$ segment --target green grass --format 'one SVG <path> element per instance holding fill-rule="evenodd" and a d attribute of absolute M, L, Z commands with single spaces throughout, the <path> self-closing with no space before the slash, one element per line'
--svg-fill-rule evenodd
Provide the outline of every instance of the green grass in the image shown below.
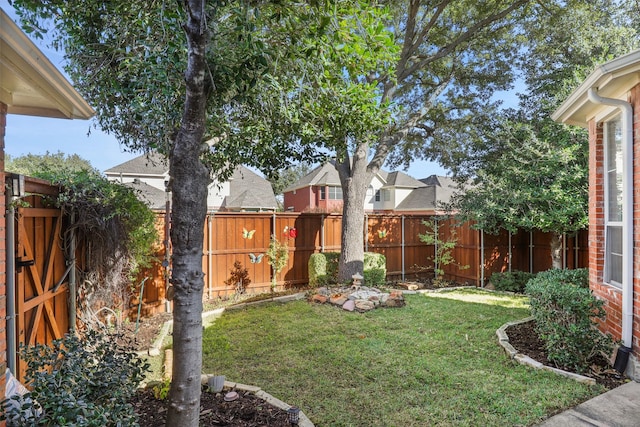
<path fill-rule="evenodd" d="M 328 305 L 315 305 L 302 301 L 283 304 L 271 303 L 227 312 L 205 331 L 203 345 L 203 372 L 226 375 L 229 380 L 257 386 L 290 404 L 300 406 L 317 426 L 531 426 L 548 415 L 583 401 L 603 391 L 600 387 L 589 387 L 553 374 L 531 369 L 510 361 L 498 345 L 495 332 L 503 323 L 529 316 L 526 299 L 516 296 L 465 290 L 426 295 L 407 295 L 407 307 L 399 309 L 379 309 L 363 314 L 346 312 Z"/>

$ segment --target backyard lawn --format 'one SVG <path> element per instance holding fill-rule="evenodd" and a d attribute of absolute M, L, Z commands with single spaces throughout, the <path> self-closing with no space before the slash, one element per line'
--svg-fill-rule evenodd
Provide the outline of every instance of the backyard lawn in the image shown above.
<path fill-rule="evenodd" d="M 506 322 L 529 316 L 525 297 L 491 293 L 471 289 L 444 293 L 406 295 L 406 307 L 373 310 L 364 314 L 347 312 L 330 305 L 314 305 L 307 302 L 269 303 L 226 312 L 205 330 L 203 345 L 203 373 L 226 375 L 228 380 L 256 386 L 292 405 L 299 405 L 317 426 L 528 426 L 555 412 L 583 401 L 603 391 L 599 386 L 589 387 L 553 374 L 527 368 L 509 360 L 498 345 L 495 331 Z"/>

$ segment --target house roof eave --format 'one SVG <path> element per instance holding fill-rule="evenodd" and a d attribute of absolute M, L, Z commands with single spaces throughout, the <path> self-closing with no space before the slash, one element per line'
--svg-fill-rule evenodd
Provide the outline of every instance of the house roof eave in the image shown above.
<path fill-rule="evenodd" d="M 601 111 L 603 107 L 595 104 L 588 99 L 588 91 L 592 88 L 597 88 L 601 96 L 611 98 L 624 99 L 628 90 L 640 82 L 640 50 L 636 50 L 599 66 L 588 76 L 578 88 L 573 91 L 550 117 L 555 121 L 587 128 L 589 121 Z"/>
<path fill-rule="evenodd" d="M 0 102 L 7 104 L 7 113 L 46 117 L 74 119 L 89 119 L 95 114 L 94 110 L 74 88 L 66 78 L 20 29 L 0 7 Z"/>

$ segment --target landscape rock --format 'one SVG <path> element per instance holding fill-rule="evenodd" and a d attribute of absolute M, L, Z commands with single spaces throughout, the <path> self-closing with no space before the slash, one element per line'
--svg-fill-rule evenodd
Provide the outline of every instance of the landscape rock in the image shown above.
<path fill-rule="evenodd" d="M 347 311 L 351 311 L 351 312 L 355 310 L 355 301 L 350 299 L 343 304 L 342 308 Z"/>
<path fill-rule="evenodd" d="M 314 302 L 322 304 L 326 303 L 328 299 L 325 295 L 317 294 L 315 294 L 312 298 L 311 300 Z"/>
<path fill-rule="evenodd" d="M 346 295 L 342 294 L 336 294 L 332 296 L 331 296 L 329 300 L 330 303 L 335 305 L 342 306 L 348 299 Z"/>
<path fill-rule="evenodd" d="M 371 310 L 375 308 L 375 306 L 373 302 L 368 300 L 356 300 L 354 303 L 357 310 L 362 312 Z"/>

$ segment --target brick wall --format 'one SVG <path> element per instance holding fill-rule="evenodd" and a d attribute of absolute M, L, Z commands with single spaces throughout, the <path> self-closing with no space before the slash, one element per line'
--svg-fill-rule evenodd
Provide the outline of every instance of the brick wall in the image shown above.
<path fill-rule="evenodd" d="M 7 339 L 6 330 L 6 267 L 5 263 L 6 257 L 5 210 L 6 212 L 5 191 L 0 191 L 0 212 L 3 212 L 0 216 L 0 400 L 4 399 L 5 387 L 6 355 L 6 343 Z M 4 153 L 5 143 L 4 139 L 5 135 L 7 107 L 4 103 L 0 103 L 0 188 L 5 189 L 4 176 Z M 0 422 L 0 426 L 4 426 L 4 422 Z"/>
<path fill-rule="evenodd" d="M 604 193 L 604 174 L 605 176 L 603 125 L 592 120 L 589 125 L 589 252 L 590 286 L 596 296 L 607 301 L 606 307 L 607 317 L 602 327 L 603 331 L 611 333 L 615 339 L 622 339 L 622 291 L 614 287 L 604 284 L 604 268 L 605 250 L 604 245 L 605 237 L 604 218 L 605 214 Z M 634 323 L 633 328 L 634 334 L 633 341 L 634 355 L 639 356 L 638 347 L 640 343 L 640 84 L 631 90 L 629 100 L 632 104 L 634 112 L 634 247 Z"/>
<path fill-rule="evenodd" d="M 640 356 L 639 346 L 640 348 L 640 85 L 636 85 L 631 91 L 630 98 L 633 107 L 634 115 L 633 121 L 634 131 L 633 157 L 634 168 L 633 166 L 634 174 L 633 178 L 634 184 L 634 192 L 633 196 L 634 204 L 634 234 L 633 238 L 634 244 L 634 272 L 633 276 L 634 290 L 634 314 L 633 329 L 634 333 L 633 342 L 634 352 L 636 356 Z"/>

